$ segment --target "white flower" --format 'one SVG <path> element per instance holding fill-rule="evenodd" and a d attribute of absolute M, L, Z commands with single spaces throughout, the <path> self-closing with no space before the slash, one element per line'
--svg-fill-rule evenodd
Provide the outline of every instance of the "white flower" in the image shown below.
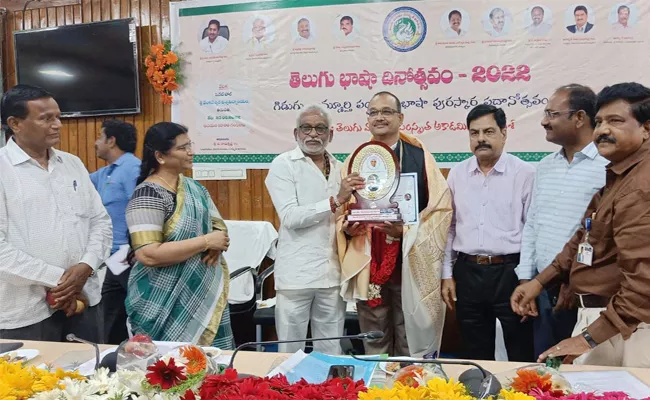
<path fill-rule="evenodd" d="M 96 393 L 100 394 L 104 394 L 108 392 L 111 387 L 115 387 L 118 383 L 117 377 L 109 376 L 109 370 L 105 368 L 100 368 L 99 370 L 95 371 L 94 375 L 90 379 L 89 383 L 93 388 L 97 388 Z"/>
<path fill-rule="evenodd" d="M 62 390 L 58 389 L 54 389 L 54 390 L 43 392 L 37 394 L 32 398 L 35 400 L 58 400 L 62 398 L 63 394 Z"/>
<path fill-rule="evenodd" d="M 126 388 L 130 392 L 141 394 L 142 392 L 142 383 L 145 379 L 145 373 L 142 371 L 121 370 L 116 373 L 118 382 Z"/>

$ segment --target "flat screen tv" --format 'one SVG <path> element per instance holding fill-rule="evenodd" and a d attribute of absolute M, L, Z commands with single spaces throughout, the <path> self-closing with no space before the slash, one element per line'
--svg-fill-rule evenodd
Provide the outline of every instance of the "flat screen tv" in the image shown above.
<path fill-rule="evenodd" d="M 28 84 L 40 87 L 52 93 L 59 105 L 63 117 L 73 117 L 140 113 L 137 42 L 135 23 L 133 19 L 121 19 L 102 22 L 80 24 L 26 31 L 14 32 L 17 79 L 20 84 Z"/>

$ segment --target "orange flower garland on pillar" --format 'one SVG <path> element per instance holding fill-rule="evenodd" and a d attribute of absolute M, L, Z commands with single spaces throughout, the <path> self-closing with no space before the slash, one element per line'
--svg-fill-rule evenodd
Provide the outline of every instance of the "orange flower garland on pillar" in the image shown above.
<path fill-rule="evenodd" d="M 145 59 L 146 75 L 149 82 L 153 87 L 156 92 L 160 94 L 162 104 L 171 104 L 173 99 L 172 92 L 178 89 L 182 79 L 180 72 L 180 59 L 177 54 L 171 51 L 171 41 L 165 41 L 164 43 L 151 46 L 151 52 Z"/>

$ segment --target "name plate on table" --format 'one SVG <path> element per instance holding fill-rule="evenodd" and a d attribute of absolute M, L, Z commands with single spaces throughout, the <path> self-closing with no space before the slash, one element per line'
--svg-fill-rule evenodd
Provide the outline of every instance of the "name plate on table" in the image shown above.
<path fill-rule="evenodd" d="M 349 212 L 346 217 L 347 221 L 352 222 L 381 223 L 385 221 L 396 222 L 403 221 L 398 204 L 391 199 L 398 188 L 400 179 L 400 168 L 395 154 L 390 147 L 380 142 L 372 141 L 363 144 L 355 150 L 349 163 L 348 173 L 357 173 L 365 179 L 365 188 L 354 192 L 356 203 L 349 204 Z"/>

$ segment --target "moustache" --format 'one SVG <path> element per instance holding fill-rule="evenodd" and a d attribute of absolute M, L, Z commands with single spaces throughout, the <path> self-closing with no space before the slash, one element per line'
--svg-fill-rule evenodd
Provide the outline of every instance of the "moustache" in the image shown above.
<path fill-rule="evenodd" d="M 478 150 L 483 148 L 488 149 L 492 149 L 492 146 L 486 143 L 484 143 L 477 145 L 475 148 L 475 150 Z"/>
<path fill-rule="evenodd" d="M 616 140 L 610 136 L 606 135 L 602 134 L 604 135 L 600 135 L 597 137 L 595 142 L 598 144 L 605 142 L 615 144 L 616 142 Z"/>
<path fill-rule="evenodd" d="M 321 139 L 315 138 L 317 139 L 313 139 L 305 140 L 304 143 L 307 144 L 312 144 L 317 143 L 321 145 L 323 144 L 323 141 Z"/>

